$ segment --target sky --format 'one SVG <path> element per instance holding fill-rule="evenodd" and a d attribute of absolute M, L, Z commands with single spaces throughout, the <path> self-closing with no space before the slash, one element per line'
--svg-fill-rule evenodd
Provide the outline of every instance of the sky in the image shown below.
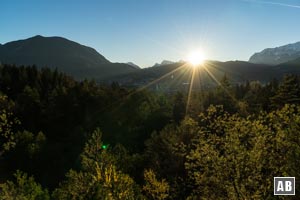
<path fill-rule="evenodd" d="M 0 43 L 4 44 L 11 41 L 32 37 L 36 35 L 49 36 L 60 36 L 94 48 L 112 62 L 132 62 L 142 67 L 148 67 L 163 60 L 179 61 L 186 58 L 189 52 L 200 49 L 205 55 L 207 59 L 224 61 L 233 60 L 248 60 L 251 55 L 266 48 L 279 46 L 300 41 L 300 0 L 269 0 L 265 1 L 259 0 L 47 0 L 0 0 Z"/>

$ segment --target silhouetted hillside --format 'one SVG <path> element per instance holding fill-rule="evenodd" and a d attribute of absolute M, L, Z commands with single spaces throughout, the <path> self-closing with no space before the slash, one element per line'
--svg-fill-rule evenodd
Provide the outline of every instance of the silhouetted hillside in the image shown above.
<path fill-rule="evenodd" d="M 61 71 L 71 75 L 78 79 L 89 78 L 101 79 L 130 72 L 138 69 L 127 64 L 116 63 L 112 63 L 94 49 L 60 37 L 50 37 L 36 36 L 23 40 L 10 42 L 0 46 L 0 59 L 1 63 L 21 65 L 35 65 L 39 67 L 43 67 L 56 68 Z"/>
<path fill-rule="evenodd" d="M 282 73 L 287 74 L 285 73 L 294 74 L 300 74 L 300 57 L 296 59 L 295 60 L 284 63 L 281 64 L 274 67 L 275 71 L 276 69 L 277 74 L 284 74 Z"/>

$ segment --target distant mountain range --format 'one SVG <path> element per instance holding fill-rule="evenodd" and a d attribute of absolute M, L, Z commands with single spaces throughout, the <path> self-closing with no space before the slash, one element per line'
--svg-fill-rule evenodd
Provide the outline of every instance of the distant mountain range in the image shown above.
<path fill-rule="evenodd" d="M 157 87 L 164 87 L 177 88 L 184 87 L 190 82 L 192 74 L 192 67 L 179 68 L 186 63 L 183 61 L 176 62 L 165 60 L 151 67 L 142 69 L 137 65 L 131 62 L 127 63 L 112 63 L 94 49 L 77 43 L 61 37 L 50 37 L 36 36 L 23 40 L 10 42 L 0 46 L 0 62 L 4 64 L 29 65 L 35 65 L 40 68 L 43 67 L 55 68 L 80 80 L 85 79 L 94 79 L 100 82 L 108 82 L 117 81 L 123 85 L 134 86 L 143 86 L 154 81 Z M 231 81 L 235 83 L 241 83 L 247 80 L 251 81 L 256 80 L 263 82 L 269 81 L 273 78 L 281 78 L 284 74 L 291 73 L 300 74 L 300 42 L 279 47 L 266 49 L 259 53 L 254 54 L 248 62 L 236 61 L 223 62 L 215 61 L 206 61 L 206 67 L 210 74 L 203 68 L 197 70 L 201 78 L 202 86 L 209 87 L 216 84 L 215 79 L 219 80 L 226 74 Z M 159 81 L 155 81 L 161 77 L 164 77 Z"/>
<path fill-rule="evenodd" d="M 164 60 L 160 63 L 156 63 L 152 66 L 155 67 L 161 66 L 165 65 L 174 64 L 175 62 L 167 60 Z"/>
<path fill-rule="evenodd" d="M 205 67 L 200 67 L 196 72 L 194 88 L 202 88 L 202 89 L 214 87 L 218 85 L 218 81 L 221 80 L 225 74 L 232 84 L 239 84 L 244 83 L 247 81 L 259 81 L 262 83 L 266 83 L 270 81 L 274 78 L 281 79 L 286 74 L 292 73 L 300 75 L 300 57 L 299 59 L 285 63 L 276 66 L 263 64 L 257 64 L 241 61 L 230 61 L 226 62 L 212 61 L 206 61 Z M 138 87 L 147 85 L 151 88 L 166 91 L 175 91 L 179 89 L 185 89 L 190 83 L 193 72 L 193 68 L 182 62 L 172 64 L 162 65 L 159 67 L 150 67 L 138 71 L 113 78 L 111 81 L 116 81 L 123 85 Z M 184 64 L 185 66 L 181 68 Z"/>
<path fill-rule="evenodd" d="M 249 62 L 259 64 L 263 64 L 276 65 L 295 60 L 295 59 L 300 58 L 300 41 L 296 43 L 290 44 L 274 48 L 268 48 L 258 53 L 256 53 L 250 57 Z"/>
<path fill-rule="evenodd" d="M 140 69 L 139 67 L 123 63 L 112 63 L 94 49 L 77 43 L 61 37 L 44 37 L 39 35 L 34 37 L 23 40 L 13 41 L 0 46 L 0 63 L 22 65 L 35 65 L 38 67 L 43 67 L 56 68 L 61 71 L 73 76 L 78 79 L 88 78 L 101 79 L 105 79 L 113 76 L 130 73 Z"/>

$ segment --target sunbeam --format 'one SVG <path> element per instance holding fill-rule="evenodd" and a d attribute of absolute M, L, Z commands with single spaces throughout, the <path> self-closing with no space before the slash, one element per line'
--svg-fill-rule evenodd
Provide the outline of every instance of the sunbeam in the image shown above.
<path fill-rule="evenodd" d="M 142 87 L 137 89 L 134 93 L 140 92 L 141 91 L 149 87 L 158 82 L 171 75 L 177 71 L 187 66 L 186 62 L 185 64 L 182 65 L 175 69 L 170 72 L 169 72 L 162 76 L 152 81 L 146 85 Z"/>
<path fill-rule="evenodd" d="M 164 86 L 168 89 L 166 90 L 171 90 L 174 88 L 171 87 L 175 86 L 174 90 L 175 89 L 178 88 L 182 83 L 186 74 L 189 73 L 189 67 L 186 67 L 184 68 L 178 73 L 173 72 L 171 75 L 172 76 L 171 81 L 167 81 L 166 86 Z"/>
<path fill-rule="evenodd" d="M 232 100 L 236 103 L 238 103 L 238 100 L 224 87 L 216 78 L 209 70 L 206 66 L 203 67 L 205 70 L 214 81 L 227 93 L 230 98 L 232 98 Z"/>
<path fill-rule="evenodd" d="M 212 67 L 217 70 L 221 72 L 223 72 L 223 74 L 228 74 L 228 76 L 231 76 L 232 80 L 235 76 L 236 78 L 234 79 L 238 80 L 238 77 L 241 81 L 242 80 L 245 78 L 240 75 L 242 74 L 235 72 L 237 71 L 231 70 L 229 75 L 228 72 L 229 71 L 226 71 L 217 65 L 216 65 L 211 62 L 210 62 L 208 63 L 207 64 L 207 65 Z M 235 75 L 230 75 L 230 74 L 234 74 Z"/>
<path fill-rule="evenodd" d="M 114 112 L 122 106 L 126 101 L 128 99 L 133 95 L 142 91 L 148 88 L 154 84 L 160 81 L 176 72 L 182 69 L 187 68 L 188 64 L 184 63 L 184 64 L 171 71 L 156 79 L 152 81 L 146 85 L 139 88 L 138 88 L 132 92 L 128 94 L 122 98 L 112 103 L 111 104 L 111 105 L 104 109 L 98 112 L 102 112 L 103 110 L 110 109 L 112 113 L 113 112 Z"/>
<path fill-rule="evenodd" d="M 189 88 L 187 100 L 186 107 L 186 115 L 188 114 L 190 103 L 192 90 L 193 88 L 195 75 L 195 71 L 198 69 L 194 68 L 193 67 L 192 75 Z"/>

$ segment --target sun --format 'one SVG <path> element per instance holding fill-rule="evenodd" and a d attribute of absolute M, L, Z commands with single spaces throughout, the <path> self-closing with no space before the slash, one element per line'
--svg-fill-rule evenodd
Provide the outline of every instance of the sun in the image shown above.
<path fill-rule="evenodd" d="M 201 51 L 192 51 L 194 52 L 190 52 L 187 57 L 187 61 L 191 64 L 192 64 L 193 67 L 197 67 L 202 65 L 203 64 L 205 60 L 205 56 L 203 52 Z"/>

